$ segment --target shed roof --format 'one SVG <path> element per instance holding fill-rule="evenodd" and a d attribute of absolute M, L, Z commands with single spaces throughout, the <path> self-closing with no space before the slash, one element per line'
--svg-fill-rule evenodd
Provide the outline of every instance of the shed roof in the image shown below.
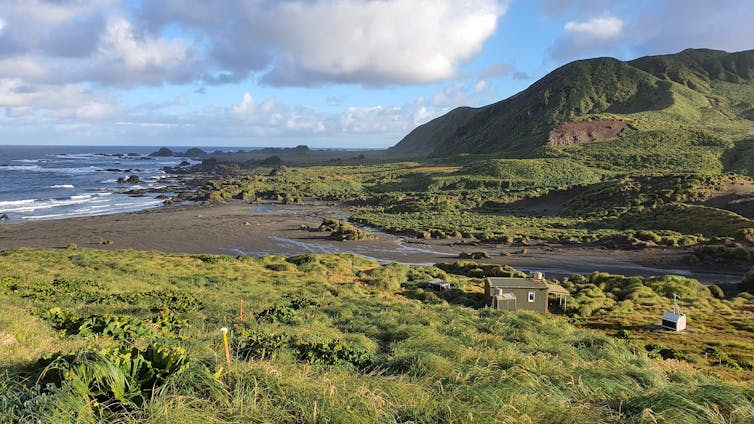
<path fill-rule="evenodd" d="M 548 293 L 550 294 L 554 294 L 566 296 L 570 296 L 570 292 L 568 290 L 561 286 L 556 284 L 552 284 L 546 283 L 548 288 Z"/>
<path fill-rule="evenodd" d="M 549 284 L 544 280 L 532 278 L 510 277 L 486 277 L 490 287 L 497 287 L 513 289 L 546 289 L 548 293 L 566 296 L 570 296 L 570 292 L 561 286 L 556 284 Z"/>
<path fill-rule="evenodd" d="M 510 277 L 487 277 L 487 281 L 491 287 L 499 287 L 515 289 L 548 289 L 547 284 L 542 280 L 532 278 Z"/>

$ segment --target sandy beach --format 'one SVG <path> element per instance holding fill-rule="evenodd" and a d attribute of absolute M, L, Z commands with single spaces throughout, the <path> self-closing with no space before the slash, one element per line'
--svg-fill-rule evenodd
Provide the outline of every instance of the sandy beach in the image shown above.
<path fill-rule="evenodd" d="M 324 217 L 345 218 L 347 212 L 337 206 L 321 203 L 303 205 L 253 204 L 238 201 L 225 204 L 208 206 L 169 206 L 132 213 L 43 221 L 0 223 L 0 249 L 25 247 L 40 248 L 64 248 L 71 242 L 82 248 L 153 250 L 178 253 L 243 254 L 257 256 L 267 254 L 293 255 L 305 253 L 325 253 L 346 252 L 358 254 L 386 262 L 392 261 L 414 264 L 430 264 L 455 261 L 460 252 L 484 251 L 492 256 L 482 262 L 504 264 L 528 271 L 542 271 L 553 277 L 598 271 L 627 275 L 652 275 L 675 274 L 693 277 L 705 283 L 737 283 L 742 277 L 743 271 L 716 270 L 687 264 L 687 250 L 655 248 L 636 250 L 610 250 L 594 246 L 548 245 L 527 246 L 524 254 L 521 246 L 460 244 L 458 240 L 427 240 L 409 239 L 382 233 L 374 240 L 340 242 L 328 239 L 327 234 L 301 229 L 302 225 L 316 228 Z"/>

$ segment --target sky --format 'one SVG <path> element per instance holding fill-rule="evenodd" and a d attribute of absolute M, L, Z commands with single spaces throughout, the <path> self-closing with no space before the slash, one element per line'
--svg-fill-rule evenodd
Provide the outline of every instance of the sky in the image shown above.
<path fill-rule="evenodd" d="M 514 95 L 554 69 L 573 60 L 602 56 L 626 60 L 647 55 L 676 53 L 686 48 L 710 48 L 731 51 L 754 50 L 754 0 L 221 0 L 0 0 L 0 145 L 36 144 L 263 147 L 307 145 L 314 148 L 386 148 L 396 143 L 414 128 L 459 106 L 479 107 Z"/>

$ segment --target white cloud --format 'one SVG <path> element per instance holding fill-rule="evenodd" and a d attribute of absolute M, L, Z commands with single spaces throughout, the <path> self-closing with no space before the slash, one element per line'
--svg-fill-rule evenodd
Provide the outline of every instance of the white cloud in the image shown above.
<path fill-rule="evenodd" d="M 312 85 L 343 82 L 370 85 L 422 83 L 452 78 L 460 65 L 468 61 L 481 51 L 484 41 L 492 35 L 508 6 L 499 0 L 369 0 L 310 0 L 306 1 L 248 0 L 228 0 L 218 4 L 194 0 L 165 0 L 155 4 L 145 4 L 139 19 L 155 32 L 175 25 L 204 38 L 217 68 L 209 74 L 208 83 L 244 80 L 250 73 L 260 75 L 266 83 L 277 85 Z"/>
<path fill-rule="evenodd" d="M 19 58 L 10 58 L 0 59 L 0 78 L 7 78 L 23 79 L 27 81 L 37 81 L 41 79 L 46 79 L 50 77 L 48 70 L 43 66 L 30 57 L 23 57 Z"/>
<path fill-rule="evenodd" d="M 250 114 L 254 111 L 255 102 L 253 97 L 250 93 L 246 92 L 243 96 L 242 101 L 237 105 L 232 108 L 232 112 L 236 115 L 240 117 L 246 116 Z"/>
<path fill-rule="evenodd" d="M 594 17 L 585 22 L 579 22 L 571 21 L 567 22 L 564 28 L 565 32 L 575 34 L 606 39 L 615 37 L 621 34 L 624 24 L 624 23 L 621 19 L 611 16 L 604 17 Z"/>
<path fill-rule="evenodd" d="M 460 2 L 453 0 L 398 0 L 376 1 L 343 0 L 339 1 L 281 2 L 269 10 L 259 10 L 257 1 L 248 10 L 249 16 L 279 22 L 272 31 L 272 46 L 279 51 L 271 72 L 265 78 L 269 83 L 305 84 L 330 81 L 363 82 L 372 84 L 419 83 L 443 80 L 454 76 L 457 67 L 480 52 L 484 41 L 496 30 L 498 18 L 505 12 L 505 7 L 492 0 L 481 0 Z"/>
<path fill-rule="evenodd" d="M 474 58 L 494 31 L 507 6 L 499 0 L 282 0 L 227 0 L 219 3 L 196 0 L 167 0 L 131 4 L 124 0 L 9 0 L 0 2 L 0 57 L 55 72 L 31 72 L 28 80 L 40 83 L 93 83 L 124 87 L 195 82 L 218 84 L 242 81 L 252 75 L 268 84 L 306 86 L 333 83 L 353 83 L 365 85 L 411 84 L 440 81 L 454 77 L 460 66 Z M 22 72 L 3 73 L 0 68 L 0 77 L 13 78 Z"/>
<path fill-rule="evenodd" d="M 441 91 L 432 96 L 432 105 L 437 108 L 441 108 L 447 110 L 461 106 L 481 106 L 496 100 L 496 91 L 483 79 L 467 79 L 455 83 L 446 87 Z"/>
<path fill-rule="evenodd" d="M 600 0 L 543 0 L 540 4 L 540 10 L 549 19 L 563 19 L 567 21 L 563 33 L 550 48 L 550 56 L 560 62 L 601 55 L 606 55 L 627 59 L 645 55 L 674 53 L 689 48 L 708 48 L 735 51 L 751 49 L 754 38 L 754 8 L 748 1 L 732 0 L 719 0 L 712 2 L 704 0 L 614 0 L 607 2 Z"/>
<path fill-rule="evenodd" d="M 117 112 L 117 105 L 113 97 L 100 93 L 96 93 L 88 89 L 75 85 L 56 86 L 52 85 L 30 85 L 19 79 L 0 79 L 0 108 L 5 108 L 7 117 L 25 117 L 33 115 L 39 117 L 67 118 L 80 119 L 99 119 L 107 117 Z"/>
<path fill-rule="evenodd" d="M 106 30 L 99 43 L 98 52 L 102 59 L 107 62 L 118 62 L 130 68 L 141 70 L 164 67 L 173 64 L 180 64 L 185 61 L 188 55 L 188 47 L 186 42 L 181 39 L 168 40 L 144 36 L 137 38 L 132 25 L 126 20 L 122 18 L 113 18 L 107 24 Z"/>
<path fill-rule="evenodd" d="M 566 60 L 574 58 L 580 58 L 603 54 L 607 51 L 619 52 L 621 41 L 624 35 L 625 22 L 620 18 L 610 15 L 594 17 L 581 21 L 568 21 L 564 26 L 563 34 L 553 45 L 550 50 L 550 55 L 559 60 Z"/>

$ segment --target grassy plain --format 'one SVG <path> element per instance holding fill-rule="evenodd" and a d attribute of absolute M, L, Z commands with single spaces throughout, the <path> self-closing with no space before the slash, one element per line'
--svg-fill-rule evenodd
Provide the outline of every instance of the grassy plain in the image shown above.
<path fill-rule="evenodd" d="M 572 243 L 602 241 L 629 244 L 644 241 L 670 246 L 684 246 L 715 240 L 740 238 L 741 232 L 754 227 L 754 223 L 748 216 L 718 207 L 705 207 L 705 202 L 726 190 L 751 191 L 754 184 L 747 176 L 722 173 L 722 148 L 717 140 L 691 138 L 675 146 L 665 146 L 667 139 L 649 137 L 641 140 L 664 151 L 654 153 L 645 146 L 623 147 L 623 140 L 595 143 L 576 148 L 552 149 L 549 157 L 537 159 L 494 159 L 467 164 L 402 162 L 341 166 L 281 166 L 269 168 L 234 169 L 234 177 L 211 182 L 201 191 L 200 198 L 213 202 L 235 199 L 253 200 L 262 199 L 297 204 L 307 197 L 342 202 L 353 207 L 351 220 L 388 231 L 420 237 L 473 239 L 492 242 L 519 242 L 531 240 Z M 691 167 L 683 156 L 673 155 L 670 150 L 687 154 L 705 162 Z M 637 231 L 654 232 L 649 236 L 637 237 Z M 709 153 L 707 159 L 694 148 Z M 688 223 L 704 223 L 703 228 Z"/>
<path fill-rule="evenodd" d="M 546 316 L 481 309 L 482 279 L 447 273 L 438 268 L 376 263 L 353 255 L 305 255 L 289 258 L 270 256 L 260 258 L 169 254 L 127 250 L 114 252 L 72 248 L 51 250 L 10 249 L 0 255 L 0 299 L 4 306 L 0 352 L 0 414 L 9 421 L 78 422 L 550 422 L 632 422 L 745 423 L 754 416 L 751 364 L 752 300 L 748 295 L 730 300 L 719 300 L 697 282 L 676 277 L 647 281 L 597 275 L 571 278 L 563 284 L 575 294 L 568 314 Z M 668 291 L 682 292 L 686 309 L 698 328 L 697 333 L 674 338 L 645 329 L 657 319 L 647 311 L 668 308 Z M 456 289 L 441 295 L 424 289 L 423 283 L 438 276 L 456 284 Z M 220 327 L 229 328 L 232 365 L 225 364 Z M 722 320 L 700 321 L 696 315 L 714 310 L 726 312 Z M 573 319 L 582 326 L 610 323 L 608 332 L 572 326 Z M 611 337 L 618 319 L 625 328 L 620 338 Z M 713 339 L 713 334 L 731 334 L 731 339 Z M 461 273 L 469 266 L 443 267 Z M 240 300 L 244 300 L 244 319 L 239 318 Z"/>

